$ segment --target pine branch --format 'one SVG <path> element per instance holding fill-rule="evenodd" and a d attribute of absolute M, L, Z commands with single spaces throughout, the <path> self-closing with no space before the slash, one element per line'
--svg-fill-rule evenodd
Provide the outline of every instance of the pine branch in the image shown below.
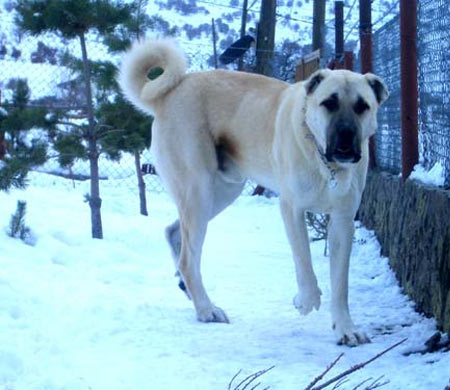
<path fill-rule="evenodd" d="M 82 131 L 86 130 L 85 129 L 83 126 L 76 124 L 72 122 L 64 121 L 57 121 L 56 124 L 58 125 L 71 126 L 76 128 Z M 59 128 L 57 131 L 62 132 Z"/>

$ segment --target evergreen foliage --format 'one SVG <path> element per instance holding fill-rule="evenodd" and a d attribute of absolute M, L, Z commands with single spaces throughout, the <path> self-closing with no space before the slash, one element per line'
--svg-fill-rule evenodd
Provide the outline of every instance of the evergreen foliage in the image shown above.
<path fill-rule="evenodd" d="M 16 22 L 19 27 L 32 35 L 40 35 L 47 32 L 54 33 L 64 38 L 70 39 L 77 38 L 91 30 L 96 30 L 100 35 L 112 32 L 117 25 L 124 22 L 129 16 L 132 6 L 118 2 L 114 3 L 108 0 L 17 0 L 16 9 L 19 15 Z"/>
<path fill-rule="evenodd" d="M 101 103 L 97 111 L 97 116 L 102 130 L 102 136 L 100 143 L 104 152 L 112 159 L 119 159 L 122 152 L 134 154 L 135 159 L 136 173 L 138 182 L 141 214 L 147 215 L 145 188 L 145 183 L 142 177 L 140 155 L 145 149 L 150 147 L 151 141 L 151 127 L 153 118 L 145 115 L 138 111 L 125 99 L 121 93 L 115 77 L 117 69 L 114 65 L 103 62 L 95 64 L 95 76 L 99 99 Z M 138 0 L 133 3 L 134 7 L 128 20 L 105 39 L 109 51 L 113 53 L 124 51 L 130 46 L 132 41 L 142 38 L 147 30 L 155 28 L 159 20 L 148 16 L 145 12 L 148 2 L 147 0 Z M 156 73 L 148 76 L 154 78 L 161 74 L 162 69 L 156 69 Z M 116 97 L 112 99 L 108 98 L 112 93 Z"/>
<path fill-rule="evenodd" d="M 106 152 L 111 159 L 119 159 L 121 151 L 134 154 L 136 152 L 142 153 L 144 149 L 149 148 L 151 143 L 151 129 L 153 118 L 145 115 L 136 110 L 120 93 L 115 98 L 113 102 L 108 102 L 101 105 L 97 113 L 101 124 L 105 126 L 107 130 L 101 140 L 102 149 Z"/>
<path fill-rule="evenodd" d="M 61 154 L 60 162 L 64 165 L 70 164 L 74 159 L 83 156 L 88 156 L 90 164 L 91 187 L 89 203 L 91 210 L 92 234 L 93 238 L 103 238 L 103 233 L 100 210 L 101 206 L 98 165 L 98 160 L 100 152 L 98 142 L 101 135 L 94 116 L 95 104 L 92 88 L 94 70 L 87 51 L 86 38 L 87 33 L 96 33 L 102 38 L 113 33 L 119 25 L 126 22 L 135 6 L 120 1 L 100 0 L 17 0 L 17 14 L 16 23 L 21 30 L 32 35 L 36 36 L 46 33 L 53 33 L 65 39 L 79 39 L 82 56 L 82 60 L 76 60 L 70 56 L 65 57 L 67 62 L 72 64 L 72 68 L 81 75 L 84 88 L 87 125 L 65 123 L 72 128 L 71 132 L 56 137 L 55 147 Z M 74 149 L 67 153 L 71 142 Z"/>
<path fill-rule="evenodd" d="M 54 124 L 47 119 L 47 111 L 41 107 L 29 107 L 30 91 L 26 81 L 22 79 L 16 79 L 13 83 L 15 86 L 11 103 L 7 101 L 4 103 L 5 111 L 0 112 L 0 132 L 6 144 L 6 148 L 7 152 L 0 166 L 0 190 L 6 191 L 12 188 L 24 188 L 26 185 L 26 177 L 29 170 L 36 166 L 44 164 L 47 159 L 47 147 L 46 142 L 37 135 L 33 135 L 32 130 L 38 128 L 51 129 Z"/>

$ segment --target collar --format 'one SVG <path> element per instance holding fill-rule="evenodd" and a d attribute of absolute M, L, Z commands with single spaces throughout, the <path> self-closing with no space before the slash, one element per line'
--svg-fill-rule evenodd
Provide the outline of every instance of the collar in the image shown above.
<path fill-rule="evenodd" d="M 343 171 L 343 168 L 336 167 L 332 167 L 327 159 L 325 154 L 324 152 L 318 143 L 315 137 L 309 129 L 308 128 L 308 133 L 305 137 L 313 141 L 322 162 L 325 166 L 326 167 L 329 174 L 328 185 L 329 188 L 332 189 L 336 187 L 338 183 L 336 176 L 339 172 Z"/>
<path fill-rule="evenodd" d="M 322 162 L 325 166 L 329 172 L 328 187 L 332 189 L 336 187 L 338 183 L 336 176 L 339 172 L 343 171 L 343 168 L 336 167 L 332 167 L 328 161 L 324 152 L 318 143 L 317 140 L 309 128 L 306 122 L 306 104 L 304 104 L 302 108 L 303 120 L 303 128 L 307 129 L 307 133 L 305 137 L 313 142 L 316 148 Z"/>

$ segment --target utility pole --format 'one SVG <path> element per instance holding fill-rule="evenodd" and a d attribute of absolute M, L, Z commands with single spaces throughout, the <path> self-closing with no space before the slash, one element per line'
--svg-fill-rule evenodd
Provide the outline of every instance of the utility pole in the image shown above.
<path fill-rule="evenodd" d="M 242 39 L 246 33 L 246 25 L 248 6 L 248 0 L 244 0 L 243 5 L 242 16 L 241 25 L 240 38 Z M 240 70 L 240 72 L 243 68 L 243 56 L 241 56 L 238 61 L 238 70 Z"/>
<path fill-rule="evenodd" d="M 260 20 L 258 26 L 257 37 L 256 60 L 256 68 L 254 72 L 270 76 L 272 72 L 271 60 L 273 57 L 275 34 L 276 12 L 276 0 L 262 0 L 260 15 Z"/>
<path fill-rule="evenodd" d="M 312 52 L 319 49 L 321 52 L 321 57 L 323 53 L 324 41 L 324 35 L 325 33 L 324 28 L 325 24 L 325 20 L 326 0 L 314 0 L 313 7 L 313 31 Z"/>

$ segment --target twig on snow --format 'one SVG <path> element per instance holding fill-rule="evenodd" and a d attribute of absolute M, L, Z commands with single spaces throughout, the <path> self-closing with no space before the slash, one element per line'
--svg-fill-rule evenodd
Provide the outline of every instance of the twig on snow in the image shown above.
<path fill-rule="evenodd" d="M 376 379 L 362 390 L 374 390 L 382 387 L 389 383 L 389 380 L 381 381 L 384 376 L 384 375 Z M 374 378 L 368 378 L 353 388 L 353 390 L 357 390 L 367 383 L 368 382 Z"/>
<path fill-rule="evenodd" d="M 309 384 L 305 389 L 306 390 L 311 390 L 315 384 L 322 380 L 325 375 L 336 365 L 339 360 L 343 357 L 344 353 L 341 353 L 326 369 Z"/>
<path fill-rule="evenodd" d="M 232 389 L 232 387 L 234 380 L 238 377 L 242 370 L 239 370 L 233 377 L 230 382 L 228 386 L 228 390 L 246 390 L 244 389 L 252 390 L 256 389 L 261 383 L 260 382 L 256 383 L 253 387 L 249 388 L 250 385 L 258 378 L 274 368 L 276 366 L 272 366 L 268 368 L 261 370 L 250 375 L 245 378 Z M 267 390 L 271 387 L 267 387 L 262 390 Z"/>
<path fill-rule="evenodd" d="M 406 341 L 408 339 L 404 339 L 399 342 L 384 350 L 368 360 L 364 362 L 355 365 L 343 372 L 332 378 L 326 382 L 318 386 L 312 387 L 319 381 L 316 381 L 317 378 L 309 385 L 304 390 L 321 390 L 342 379 L 354 372 L 361 369 L 370 363 L 379 358 L 388 352 L 397 347 Z M 371 390 L 380 387 L 380 383 L 378 379 L 364 390 Z M 325 369 L 324 373 L 319 376 L 320 380 L 332 367 Z M 334 364 L 339 360 L 341 356 L 337 358 Z M 383 385 L 387 383 L 381 384 Z"/>

